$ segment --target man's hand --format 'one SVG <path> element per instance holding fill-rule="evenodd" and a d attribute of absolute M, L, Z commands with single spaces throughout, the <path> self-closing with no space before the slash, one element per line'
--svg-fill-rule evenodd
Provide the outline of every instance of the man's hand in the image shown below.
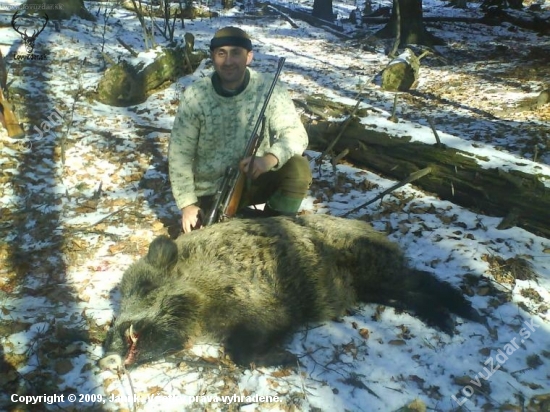
<path fill-rule="evenodd" d="M 264 173 L 269 171 L 278 164 L 278 158 L 269 153 L 261 157 L 255 157 L 253 163 L 250 178 L 255 179 Z M 253 157 L 248 157 L 239 162 L 239 167 L 244 173 L 248 172 L 249 165 Z"/>
<path fill-rule="evenodd" d="M 198 206 L 193 204 L 182 208 L 182 228 L 184 233 L 189 233 L 194 229 L 198 229 L 201 225 L 200 218 L 201 210 Z"/>

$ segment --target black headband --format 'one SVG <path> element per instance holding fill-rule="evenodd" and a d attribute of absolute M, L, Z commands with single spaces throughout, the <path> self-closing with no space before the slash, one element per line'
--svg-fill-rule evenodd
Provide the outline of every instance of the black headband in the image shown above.
<path fill-rule="evenodd" d="M 245 48 L 246 50 L 251 51 L 252 49 L 252 43 L 249 38 L 234 36 L 225 36 L 221 37 L 214 37 L 211 41 L 210 46 L 210 50 L 214 50 L 216 48 L 226 46 L 233 46 Z"/>

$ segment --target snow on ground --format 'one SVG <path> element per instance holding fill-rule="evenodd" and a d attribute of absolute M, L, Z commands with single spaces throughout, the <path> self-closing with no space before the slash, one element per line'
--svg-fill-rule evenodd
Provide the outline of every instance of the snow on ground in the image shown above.
<path fill-rule="evenodd" d="M 403 247 L 412 265 L 464 289 L 475 308 L 487 317 L 488 327 L 457 319 L 457 334 L 450 338 L 409 315 L 374 305 L 364 305 L 340 321 L 307 326 L 295 334 L 286 347 L 301 359 L 297 367 L 238 369 L 219 356 L 220 346 L 195 346 L 180 360 L 144 365 L 123 376 L 98 369 L 96 362 L 102 355 L 101 344 L 119 300 L 116 287 L 126 267 L 145 253 L 150 241 L 176 223 L 177 213 L 167 180 L 166 152 L 169 134 L 181 90 L 212 68 L 207 60 L 194 73 L 153 94 L 144 104 L 126 108 L 109 107 L 88 98 L 104 71 L 102 32 L 106 26 L 105 53 L 115 60 L 132 56 L 114 40 L 119 36 L 141 52 L 139 59 L 149 62 L 153 54 L 144 50 L 139 23 L 132 13 L 116 6 L 105 27 L 101 12 L 96 23 L 77 19 L 62 22 L 58 32 L 51 25 L 37 39 L 37 49 L 49 51 L 47 61 L 18 62 L 9 55 L 23 48 L 18 34 L 9 27 L 12 12 L 6 7 L 20 2 L 4 0 L 0 12 L 1 51 L 8 59 L 11 94 L 24 97 L 26 107 L 19 108 L 19 117 L 31 132 L 23 139 L 11 139 L 1 130 L 0 239 L 0 355 L 0 401 L 2 410 L 177 410 L 394 411 L 417 400 L 436 411 L 464 410 L 550 410 L 550 316 L 550 241 L 518 228 L 496 230 L 501 219 L 477 214 L 407 185 L 352 216 L 365 218 Z M 195 34 L 195 47 L 205 49 L 215 30 L 226 25 L 238 25 L 252 34 L 255 51 L 254 68 L 273 71 L 278 57 L 288 58 L 282 77 L 296 99 L 316 92 L 353 106 L 359 93 L 372 113 L 361 121 L 396 135 L 411 135 L 415 141 L 434 142 L 427 118 L 434 118 L 443 143 L 487 158 L 486 167 L 514 168 L 537 174 L 547 187 L 550 181 L 549 106 L 527 111 L 509 110 L 549 85 L 550 73 L 524 60 L 537 47 L 548 47 L 549 39 L 505 24 L 497 27 L 445 22 L 428 26 L 450 44 L 436 49 L 440 58 L 427 58 L 416 92 L 401 97 L 397 124 L 388 121 L 394 94 L 382 92 L 373 80 L 389 60 L 383 51 L 391 44 L 367 38 L 379 27 L 344 27 L 348 34 L 364 32 L 364 38 L 346 41 L 298 20 L 298 30 L 277 15 L 244 14 L 236 8 L 215 18 L 186 21 L 184 31 Z M 344 163 L 335 168 L 325 163 L 303 205 L 303 211 L 341 215 L 396 183 Z M 464 12 L 445 7 L 444 1 L 423 1 L 427 15 L 480 16 L 476 3 Z M 262 402 L 253 398 L 233 404 L 206 396 L 278 396 L 280 401 Z M 25 408 L 19 395 L 55 395 Z M 354 8 L 355 4 L 334 2 L 339 15 Z M 88 9 L 95 14 L 99 3 L 88 2 Z M 183 396 L 205 396 L 196 402 Z M 318 153 L 308 151 L 312 164 Z M 155 126 L 161 132 L 139 126 Z M 496 51 L 506 49 L 506 57 Z"/>

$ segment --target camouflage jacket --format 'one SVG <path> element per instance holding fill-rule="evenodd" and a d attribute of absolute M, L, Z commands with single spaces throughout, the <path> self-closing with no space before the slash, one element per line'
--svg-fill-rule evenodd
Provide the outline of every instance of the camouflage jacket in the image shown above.
<path fill-rule="evenodd" d="M 217 94 L 209 77 L 202 78 L 194 83 L 183 92 L 172 130 L 169 148 L 169 173 L 173 194 L 179 209 L 197 202 L 198 197 L 214 194 L 228 166 L 236 166 L 244 157 L 245 148 L 261 110 L 273 78 L 250 69 L 250 80 L 245 90 L 236 96 L 230 97 L 223 97 Z M 258 157 L 270 152 L 280 160 L 274 170 L 279 169 L 294 155 L 303 153 L 308 143 L 308 137 L 286 89 L 277 83 L 266 111 L 266 122 L 264 135 L 257 153 Z"/>

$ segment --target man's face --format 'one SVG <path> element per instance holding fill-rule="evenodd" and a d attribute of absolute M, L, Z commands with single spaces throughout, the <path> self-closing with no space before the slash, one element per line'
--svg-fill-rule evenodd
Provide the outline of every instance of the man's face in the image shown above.
<path fill-rule="evenodd" d="M 253 57 L 253 53 L 241 47 L 231 46 L 224 46 L 214 49 L 211 53 L 211 57 L 216 71 L 220 77 L 224 88 L 231 90 L 237 89 L 243 83 L 246 68 L 251 62 Z"/>

